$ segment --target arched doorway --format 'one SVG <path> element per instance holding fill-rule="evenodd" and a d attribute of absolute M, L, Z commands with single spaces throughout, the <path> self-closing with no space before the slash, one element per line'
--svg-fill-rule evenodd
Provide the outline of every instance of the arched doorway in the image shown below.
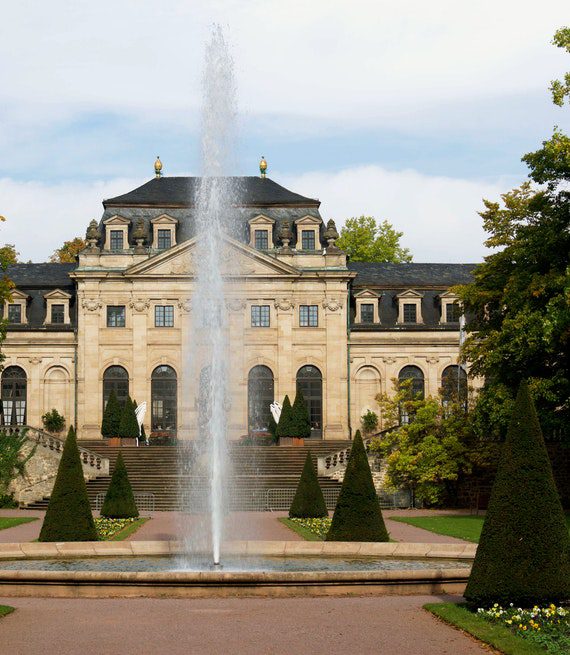
<path fill-rule="evenodd" d="M 356 425 L 360 425 L 362 416 L 368 411 L 372 411 L 378 414 L 378 403 L 375 397 L 381 392 L 380 379 L 380 375 L 378 371 L 375 367 L 367 365 L 359 369 L 356 374 L 354 381 L 354 391 L 352 397 L 352 402 L 354 410 L 353 417 Z"/>
<path fill-rule="evenodd" d="M 129 379 L 128 372 L 121 366 L 115 365 L 107 368 L 103 375 L 103 411 L 104 411 L 110 395 L 113 390 L 120 405 L 123 406 L 127 399 L 129 394 Z"/>
<path fill-rule="evenodd" d="M 26 421 L 27 387 L 27 379 L 25 371 L 20 366 L 8 366 L 2 373 L 1 397 L 2 401 L 2 425 L 25 425 Z"/>
<path fill-rule="evenodd" d="M 300 368 L 296 375 L 297 386 L 301 389 L 308 407 L 312 429 L 311 433 L 311 437 L 322 438 L 322 430 L 323 414 L 322 409 L 323 405 L 322 382 L 322 376 L 321 371 L 315 366 L 307 365 Z"/>
<path fill-rule="evenodd" d="M 175 436 L 177 427 L 177 376 L 175 371 L 172 367 L 165 365 L 161 365 L 154 369 L 151 379 L 151 430 L 155 433 L 165 433 L 164 436 Z"/>
<path fill-rule="evenodd" d="M 450 365 L 445 368 L 442 373 L 442 399 L 444 406 L 454 403 L 459 404 L 466 412 L 467 408 L 468 393 L 467 374 L 463 367 L 456 365 Z"/>
<path fill-rule="evenodd" d="M 407 365 L 402 368 L 399 374 L 398 378 L 400 385 L 409 380 L 410 382 L 408 401 L 421 400 L 425 397 L 425 384 L 423 371 L 419 367 L 412 365 Z M 400 406 L 400 423 L 405 424 L 409 423 L 412 417 L 410 410 L 405 401 Z"/>
<path fill-rule="evenodd" d="M 271 369 L 266 366 L 259 365 L 252 368 L 249 373 L 248 380 L 248 429 L 250 433 L 255 432 L 266 432 L 269 430 L 270 406 L 274 399 L 274 378 Z"/>

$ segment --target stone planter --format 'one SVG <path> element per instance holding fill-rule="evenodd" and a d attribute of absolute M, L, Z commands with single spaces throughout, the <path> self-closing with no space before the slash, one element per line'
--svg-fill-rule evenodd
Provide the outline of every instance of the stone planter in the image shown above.
<path fill-rule="evenodd" d="M 304 438 L 294 437 L 279 437 L 279 446 L 296 446 L 294 447 L 304 446 L 304 442 L 305 442 Z"/>

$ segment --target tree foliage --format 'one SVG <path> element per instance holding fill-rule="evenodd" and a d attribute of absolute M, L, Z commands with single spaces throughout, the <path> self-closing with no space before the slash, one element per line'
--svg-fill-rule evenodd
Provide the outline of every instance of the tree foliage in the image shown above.
<path fill-rule="evenodd" d="M 321 489 L 312 459 L 310 451 L 308 451 L 304 466 L 297 488 L 296 493 L 291 505 L 289 512 L 289 517 L 294 518 L 319 518 L 328 516 L 325 500 Z"/>
<path fill-rule="evenodd" d="M 64 243 L 60 248 L 56 249 L 51 256 L 49 261 L 55 263 L 75 263 L 77 256 L 86 246 L 86 241 L 80 237 L 75 237 L 74 239 L 66 241 Z"/>
<path fill-rule="evenodd" d="M 494 441 L 479 437 L 474 430 L 469 415 L 465 411 L 464 403 L 455 397 L 445 401 L 441 395 L 437 397 L 419 398 L 412 393 L 412 380 L 400 382 L 394 379 L 395 392 L 393 396 L 381 395 L 377 396 L 384 425 L 395 427 L 372 441 L 371 450 L 380 454 L 386 465 L 386 486 L 396 489 L 406 488 L 411 490 L 416 498 L 429 505 L 436 505 L 445 502 L 452 503 L 456 501 L 458 487 L 464 476 L 492 468 L 497 456 L 498 444 Z M 399 425 L 401 413 L 410 418 L 409 422 Z"/>
<path fill-rule="evenodd" d="M 122 411 L 119 428 L 119 436 L 122 438 L 139 438 L 139 427 L 135 412 L 135 406 L 129 395 L 126 401 Z"/>
<path fill-rule="evenodd" d="M 390 540 L 386 529 L 361 434 L 357 431 L 355 436 L 341 489 L 333 517 L 330 529 L 326 537 L 326 541 L 347 541 L 386 542 Z"/>
<path fill-rule="evenodd" d="M 403 248 L 399 243 L 404 232 L 399 232 L 386 220 L 379 223 L 371 216 L 361 216 L 347 219 L 346 224 L 341 228 L 340 237 L 335 244 L 347 253 L 352 261 L 377 262 L 412 262 L 412 256 L 407 248 Z"/>
<path fill-rule="evenodd" d="M 26 455 L 22 451 L 27 439 L 25 429 L 20 432 L 9 433 L 4 431 L 0 431 L 0 507 L 9 495 L 9 487 L 11 482 L 18 476 L 24 475 L 25 469 L 25 465 L 34 454 L 36 449 L 34 446 Z"/>
<path fill-rule="evenodd" d="M 300 438 L 310 438 L 311 434 L 311 425 L 308 407 L 301 389 L 298 385 L 294 402 L 292 408 L 292 431 L 289 436 Z"/>
<path fill-rule="evenodd" d="M 479 606 L 495 603 L 511 603 L 523 607 L 555 601 L 564 601 L 570 599 L 570 539 L 562 506 L 555 486 L 550 463 L 533 403 L 526 383 L 521 383 L 501 456 L 475 560 L 465 593 L 466 600 Z"/>
<path fill-rule="evenodd" d="M 19 257 L 20 253 L 16 251 L 15 245 L 11 244 L 6 244 L 0 248 L 0 260 L 3 264 L 7 266 L 12 265 L 19 263 Z"/>
<path fill-rule="evenodd" d="M 94 541 L 98 538 L 90 506 L 74 428 L 70 426 L 59 465 L 57 475 L 41 530 L 39 540 L 44 542 L 75 541 Z"/>
<path fill-rule="evenodd" d="M 118 437 L 119 435 L 122 411 L 120 404 L 113 389 L 112 388 L 104 412 L 101 427 L 101 433 L 104 438 Z"/>
<path fill-rule="evenodd" d="M 283 437 L 290 437 L 293 430 L 293 410 L 288 395 L 286 395 L 284 399 L 276 433 L 278 438 Z"/>
<path fill-rule="evenodd" d="M 552 94 L 552 98 L 554 103 L 559 106 L 563 106 L 566 98 L 570 101 L 570 72 L 567 72 L 562 80 L 556 80 L 552 81 L 550 89 Z M 564 49 L 570 53 L 570 28 L 565 27 L 558 29 L 554 36 L 552 43 L 558 47 Z"/>
<path fill-rule="evenodd" d="M 65 425 L 65 418 L 54 407 L 51 411 L 47 412 L 41 417 L 44 428 L 49 432 L 55 433 L 59 433 L 64 429 Z"/>
<path fill-rule="evenodd" d="M 139 514 L 123 457 L 121 452 L 119 452 L 110 484 L 105 497 L 103 505 L 101 509 L 101 516 L 117 519 L 124 518 L 137 518 Z"/>
<path fill-rule="evenodd" d="M 360 421 L 361 423 L 362 430 L 366 435 L 370 434 L 374 432 L 378 429 L 379 418 L 377 414 L 371 410 L 367 410 L 361 417 Z"/>

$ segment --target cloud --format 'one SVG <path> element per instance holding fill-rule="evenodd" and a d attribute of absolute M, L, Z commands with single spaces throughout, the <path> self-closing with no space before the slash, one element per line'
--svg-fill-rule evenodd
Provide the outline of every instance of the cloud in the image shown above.
<path fill-rule="evenodd" d="M 317 171 L 297 176 L 274 174 L 273 179 L 298 193 L 322 199 L 321 212 L 325 220 L 334 216 L 339 228 L 347 217 L 365 214 L 388 219 L 399 230 L 404 232 L 403 245 L 410 248 L 415 261 L 448 262 L 479 262 L 485 253 L 483 242 L 485 237 L 477 211 L 482 208 L 482 198 L 497 198 L 513 184 L 504 180 L 481 182 L 420 174 L 413 170 L 387 170 L 377 166 L 365 166 L 330 172 Z M 15 244 L 23 260 L 43 261 L 66 240 L 82 234 L 91 218 L 99 219 L 102 212 L 101 200 L 121 194 L 142 184 L 146 180 L 118 178 L 107 181 L 48 184 L 34 181 L 22 182 L 5 178 L 0 180 L 0 213 L 8 220 L 0 225 L 0 241 Z"/>

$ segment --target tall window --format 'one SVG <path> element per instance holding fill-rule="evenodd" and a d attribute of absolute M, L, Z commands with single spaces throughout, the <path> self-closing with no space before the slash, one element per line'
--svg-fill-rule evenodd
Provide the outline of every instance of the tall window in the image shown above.
<path fill-rule="evenodd" d="M 267 250 L 269 247 L 268 230 L 264 229 L 256 229 L 254 232 L 254 238 L 255 248 L 259 250 Z"/>
<path fill-rule="evenodd" d="M 374 323 L 374 305 L 369 303 L 360 305 L 361 319 L 361 323 Z"/>
<path fill-rule="evenodd" d="M 301 327 L 318 327 L 318 305 L 300 305 L 299 312 L 300 310 L 299 321 Z"/>
<path fill-rule="evenodd" d="M 465 411 L 467 410 L 468 392 L 468 387 L 467 374 L 462 366 L 452 365 L 445 368 L 442 374 L 442 399 L 444 406 L 454 403 L 458 403 Z"/>
<path fill-rule="evenodd" d="M 172 231 L 169 229 L 157 229 L 157 245 L 158 249 L 163 250 L 170 248 L 172 244 Z"/>
<path fill-rule="evenodd" d="M 267 366 L 259 365 L 252 368 L 248 377 L 248 426 L 249 432 L 267 432 L 269 427 L 270 411 L 270 406 L 274 399 L 274 379 L 272 371 Z"/>
<path fill-rule="evenodd" d="M 51 324 L 63 324 L 65 319 L 64 304 L 52 304 L 51 307 Z"/>
<path fill-rule="evenodd" d="M 18 324 L 22 323 L 22 306 L 19 304 L 8 304 L 8 322 L 14 324 Z"/>
<path fill-rule="evenodd" d="M 322 380 L 322 375 L 320 371 L 317 367 L 310 365 L 306 365 L 299 369 L 297 373 L 297 386 L 302 392 L 308 407 L 312 429 L 311 436 L 322 438 L 322 409 L 323 403 Z"/>
<path fill-rule="evenodd" d="M 105 371 L 103 377 L 103 411 L 105 408 L 107 403 L 112 390 L 113 390 L 118 401 L 123 406 L 129 394 L 129 379 L 127 371 L 121 366 L 110 366 Z"/>
<path fill-rule="evenodd" d="M 302 250 L 315 250 L 315 230 L 302 230 L 301 233 Z"/>
<path fill-rule="evenodd" d="M 459 304 L 455 302 L 453 303 L 449 302 L 445 304 L 445 323 L 458 323 L 460 319 L 461 313 L 461 308 Z"/>
<path fill-rule="evenodd" d="M 251 327 L 270 327 L 270 309 L 269 305 L 260 305 L 262 306 L 253 305 L 251 308 Z"/>
<path fill-rule="evenodd" d="M 107 327 L 125 327 L 125 323 L 126 311 L 125 306 L 121 305 L 122 306 L 107 306 Z"/>
<path fill-rule="evenodd" d="M 405 323 L 417 323 L 417 308 L 416 304 L 408 303 L 404 303 L 403 308 L 403 319 Z"/>
<path fill-rule="evenodd" d="M 153 432 L 165 432 L 171 435 L 176 433 L 177 421 L 177 379 L 176 372 L 170 366 L 162 365 L 153 370 L 151 381 L 151 428 Z"/>
<path fill-rule="evenodd" d="M 3 425 L 25 425 L 26 419 L 27 383 L 26 373 L 21 367 L 15 366 L 8 366 L 2 373 L 1 397 L 2 403 L 2 421 Z"/>
<path fill-rule="evenodd" d="M 123 250 L 124 246 L 124 234 L 123 230 L 110 230 L 110 251 L 119 251 Z"/>
<path fill-rule="evenodd" d="M 403 401 L 400 406 L 400 420 L 401 424 L 406 424 L 410 422 L 412 415 L 409 404 L 410 401 L 419 400 L 423 399 L 425 394 L 424 385 L 424 375 L 420 367 L 409 365 L 402 368 L 398 377 L 400 385 L 406 381 L 411 380 L 408 399 Z"/>
<path fill-rule="evenodd" d="M 163 306 L 157 305 L 155 308 L 155 327 L 174 327 L 174 306 L 170 305 Z"/>

